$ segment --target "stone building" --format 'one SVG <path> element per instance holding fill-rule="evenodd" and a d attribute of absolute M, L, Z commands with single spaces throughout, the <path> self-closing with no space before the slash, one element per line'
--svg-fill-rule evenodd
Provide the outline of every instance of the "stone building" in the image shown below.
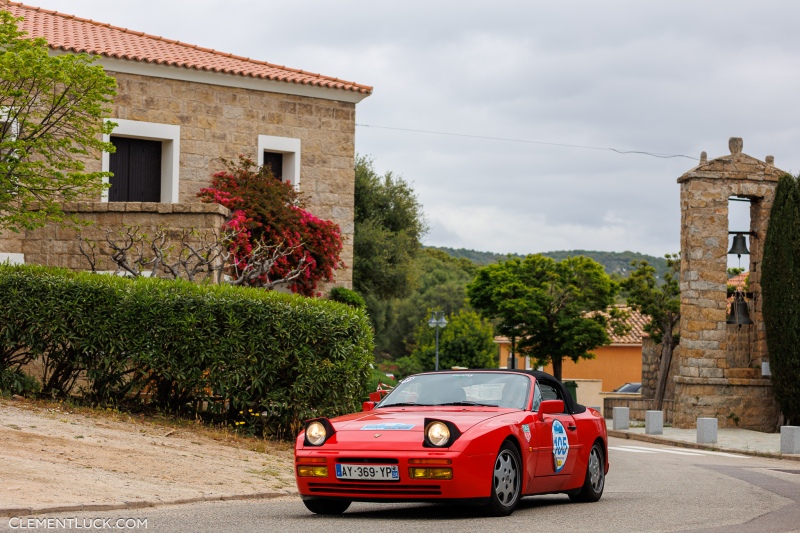
<path fill-rule="evenodd" d="M 24 20 L 20 26 L 32 36 L 46 38 L 54 54 L 85 53 L 99 56 L 98 62 L 118 83 L 118 92 L 110 118 L 118 125 L 108 140 L 117 146 L 116 154 L 99 154 L 87 164 L 87 171 L 114 170 L 111 190 L 97 200 L 66 205 L 65 209 L 104 226 L 139 225 L 146 231 L 160 225 L 170 228 L 215 228 L 221 225 L 228 211 L 220 206 L 199 203 L 196 194 L 209 184 L 213 173 L 222 168 L 222 159 L 235 160 L 240 153 L 262 164 L 269 162 L 281 177 L 298 187 L 308 200 L 308 208 L 318 217 L 336 222 L 342 230 L 344 245 L 342 260 L 347 265 L 353 264 L 354 141 L 356 104 L 373 92 L 371 87 L 225 53 L 13 2 L 3 7 Z M 52 226 L 19 235 L 0 234 L 0 257 L 25 262 L 81 268 L 88 266 L 78 252 L 74 231 Z M 336 272 L 336 284 L 351 287 L 352 273 L 349 267 Z M 136 168 L 123 176 L 123 169 Z"/>
<path fill-rule="evenodd" d="M 679 427 L 694 427 L 698 417 L 718 418 L 720 427 L 737 427 L 774 432 L 778 422 L 778 411 L 772 392 L 762 312 L 760 274 L 764 240 L 777 181 L 785 172 L 775 167 L 773 156 L 767 156 L 764 162 L 742 153 L 742 139 L 733 137 L 729 142 L 730 154 L 708 161 L 704 151 L 699 165 L 679 178 L 681 209 L 681 299 L 680 350 L 676 356 L 674 424 Z M 750 201 L 750 228 L 737 228 L 749 233 L 749 258 L 749 313 L 754 324 L 742 326 L 727 324 L 727 262 L 729 241 L 728 204 L 731 197 Z"/>

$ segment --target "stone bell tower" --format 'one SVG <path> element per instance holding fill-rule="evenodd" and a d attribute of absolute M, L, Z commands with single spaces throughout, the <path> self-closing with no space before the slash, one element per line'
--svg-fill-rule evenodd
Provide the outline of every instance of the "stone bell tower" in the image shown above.
<path fill-rule="evenodd" d="M 778 421 L 778 409 L 772 393 L 763 320 L 760 275 L 764 241 L 777 182 L 784 172 L 774 166 L 774 158 L 767 155 L 764 162 L 742 153 L 742 138 L 731 138 L 729 142 L 730 154 L 711 160 L 702 152 L 700 164 L 679 178 L 681 210 L 681 296 L 680 347 L 675 380 L 674 425 L 685 428 L 694 427 L 698 417 L 718 418 L 719 427 L 735 427 L 774 432 Z M 740 229 L 749 233 L 749 271 L 748 304 L 752 325 L 727 324 L 727 312 L 728 204 L 731 197 L 750 201 L 750 227 Z"/>

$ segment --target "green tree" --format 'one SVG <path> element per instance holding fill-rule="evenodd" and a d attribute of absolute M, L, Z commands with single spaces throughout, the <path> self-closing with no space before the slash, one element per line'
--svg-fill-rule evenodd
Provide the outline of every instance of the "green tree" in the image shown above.
<path fill-rule="evenodd" d="M 656 269 L 645 260 L 630 263 L 634 268 L 628 279 L 623 282 L 623 287 L 626 291 L 628 304 L 634 309 L 649 317 L 649 321 L 643 328 L 657 344 L 661 344 L 661 354 L 655 400 L 657 411 L 662 408 L 665 391 L 674 348 L 679 344 L 679 336 L 676 331 L 680 318 L 680 292 L 679 279 L 680 257 L 676 254 L 665 256 L 669 269 L 663 276 L 663 283 L 658 283 Z"/>
<path fill-rule="evenodd" d="M 40 38 L 31 39 L 18 29 L 17 20 L 8 11 L 0 10 L 0 150 L 0 230 L 18 231 L 42 226 L 48 221 L 63 221 L 64 215 L 59 202 L 98 196 L 103 188 L 102 178 L 111 174 L 100 172 L 85 172 L 84 160 L 99 157 L 99 151 L 114 152 L 113 144 L 102 142 L 102 134 L 110 134 L 115 124 L 102 119 L 110 114 L 110 105 L 115 94 L 116 81 L 104 72 L 101 66 L 93 65 L 94 59 L 84 54 L 50 55 L 46 41 Z"/>
<path fill-rule="evenodd" d="M 474 278 L 477 268 L 471 261 L 452 257 L 440 250 L 426 248 L 422 250 L 415 260 L 415 268 L 419 274 L 414 289 L 408 297 L 381 301 L 372 300 L 369 307 L 375 331 L 376 354 L 389 354 L 396 359 L 411 354 L 416 344 L 416 333 L 419 325 L 430 317 L 429 309 L 436 309 L 444 311 L 446 315 L 454 314 L 466 306 L 466 286 Z"/>
<path fill-rule="evenodd" d="M 800 182 L 786 174 L 778 182 L 765 240 L 761 277 L 763 297 L 763 314 L 774 394 L 788 425 L 800 425 L 800 304 L 800 226 Z"/>
<path fill-rule="evenodd" d="M 457 366 L 475 369 L 496 367 L 498 349 L 493 340 L 494 336 L 492 325 L 472 310 L 463 309 L 447 317 L 448 325 L 439 331 L 439 368 L 448 369 Z M 412 354 L 412 358 L 416 359 L 424 370 L 433 370 L 435 366 L 435 328 L 429 327 L 426 321 L 418 326 L 416 335 L 417 345 Z"/>
<path fill-rule="evenodd" d="M 378 366 L 382 371 L 392 373 L 395 377 L 396 380 L 400 380 L 410 375 L 425 371 L 424 370 L 423 366 L 414 358 L 410 356 L 403 356 L 391 361 L 386 361 L 378 364 Z"/>
<path fill-rule="evenodd" d="M 421 206 L 413 190 L 407 182 L 389 172 L 380 177 L 373 168 L 373 160 L 357 155 L 355 165 L 354 243 L 353 288 L 366 298 L 381 300 L 408 296 L 413 289 L 415 280 L 414 260 L 421 248 L 420 242 L 428 229 Z"/>
<path fill-rule="evenodd" d="M 561 380 L 563 358 L 567 357 L 574 361 L 592 357 L 591 350 L 610 342 L 606 329 L 610 322 L 617 329 L 622 328 L 620 313 L 615 309 L 605 313 L 614 300 L 618 287 L 609 277 L 599 263 L 583 256 L 571 257 L 559 262 L 537 253 L 521 259 L 514 258 L 478 269 L 476 278 L 467 288 L 470 304 L 484 316 L 498 321 L 497 332 L 518 339 L 517 352 L 528 355 L 539 364 L 552 363 L 555 377 Z"/>

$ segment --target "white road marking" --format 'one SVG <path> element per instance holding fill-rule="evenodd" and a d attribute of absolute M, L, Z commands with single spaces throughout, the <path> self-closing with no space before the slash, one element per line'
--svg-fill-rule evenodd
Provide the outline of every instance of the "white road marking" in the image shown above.
<path fill-rule="evenodd" d="M 682 451 L 660 448 L 652 448 L 636 446 L 623 446 L 623 448 L 634 449 L 639 450 L 656 451 L 662 453 L 670 453 L 679 455 L 698 456 L 703 456 L 699 453 Z"/>
<path fill-rule="evenodd" d="M 750 457 L 747 456 L 722 452 L 699 450 L 686 451 L 674 449 L 655 448 L 638 446 L 622 446 L 620 447 L 609 447 L 609 449 L 614 449 L 620 451 L 625 451 L 643 453 L 668 453 L 680 455 L 691 456 L 716 455 L 726 457 L 746 459 Z"/>
<path fill-rule="evenodd" d="M 611 450 L 625 451 L 629 452 L 640 453 L 658 453 L 658 451 L 652 450 L 654 451 L 649 451 L 634 449 L 632 449 L 624 447 L 619 447 L 609 446 L 608 449 Z"/>

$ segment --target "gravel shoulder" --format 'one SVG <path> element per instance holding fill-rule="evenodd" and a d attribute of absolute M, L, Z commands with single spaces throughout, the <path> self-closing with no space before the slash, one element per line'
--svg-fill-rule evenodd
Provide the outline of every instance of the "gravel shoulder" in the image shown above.
<path fill-rule="evenodd" d="M 121 505 L 142 502 L 157 503 L 199 498 L 234 497 L 263 493 L 296 494 L 296 487 L 293 476 L 292 451 L 290 445 L 238 437 L 224 431 L 184 424 L 172 424 L 119 413 L 72 408 L 65 404 L 33 402 L 0 398 L 0 509 L 26 508 L 34 510 L 77 505 Z"/>

